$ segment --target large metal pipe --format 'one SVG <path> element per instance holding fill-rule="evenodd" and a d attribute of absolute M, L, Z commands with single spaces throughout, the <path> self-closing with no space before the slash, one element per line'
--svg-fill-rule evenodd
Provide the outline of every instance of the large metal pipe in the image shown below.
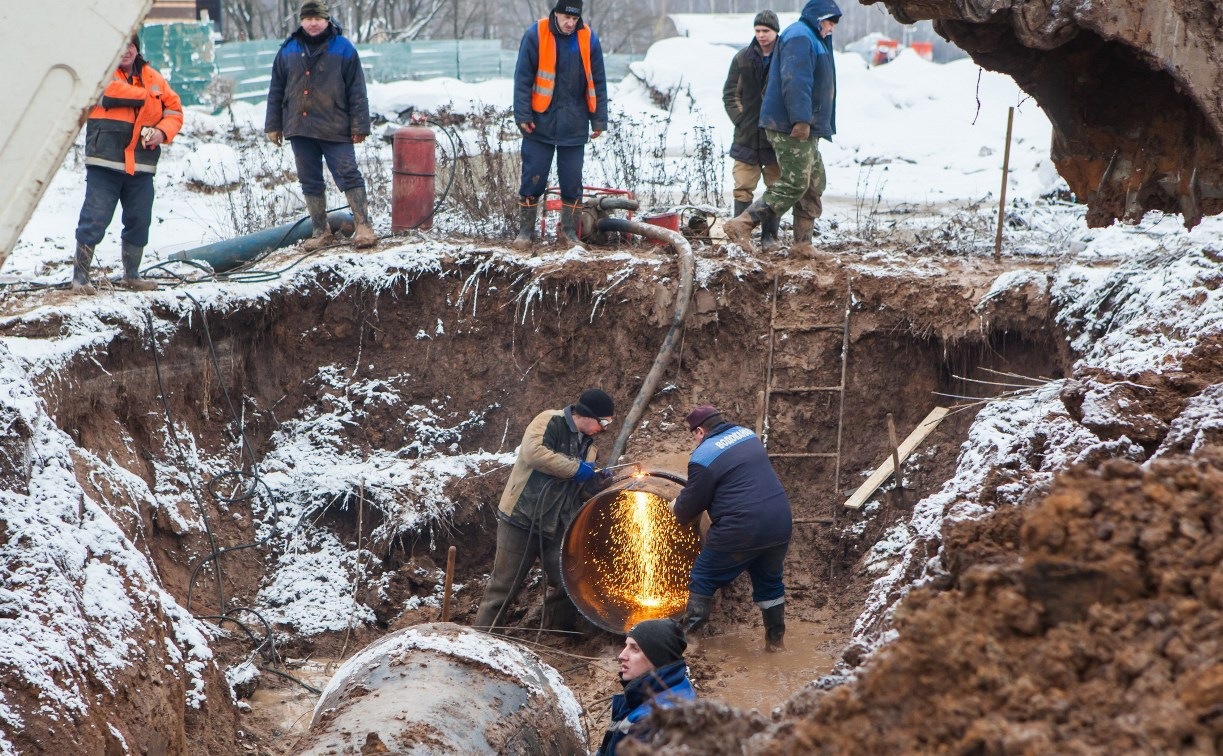
<path fill-rule="evenodd" d="M 639 470 L 614 480 L 608 488 L 588 500 L 576 514 L 565 532 L 561 555 L 561 575 L 564 588 L 582 615 L 603 630 L 623 635 L 640 620 L 681 616 L 686 603 L 688 577 L 700 549 L 701 535 L 696 523 L 680 527 L 666 506 L 685 485 L 685 478 L 668 472 Z"/>
<path fill-rule="evenodd" d="M 313 755 L 358 753 L 568 754 L 589 752 L 580 720 L 581 707 L 556 670 L 525 649 L 497 637 L 449 623 L 434 623 L 407 628 L 379 639 L 347 660 L 331 679 L 318 700 L 308 734 L 294 746 L 293 753 Z"/>
<path fill-rule="evenodd" d="M 641 222 L 611 217 L 599 219 L 598 228 L 600 232 L 624 232 L 636 234 L 671 245 L 678 257 L 680 282 L 671 326 L 637 396 L 623 420 L 620 431 L 614 442 L 608 460 L 614 464 L 623 455 L 630 435 L 635 428 L 666 369 L 682 332 L 692 294 L 695 265 L 691 247 L 685 238 L 678 232 Z"/>
<path fill-rule="evenodd" d="M 169 260 L 198 260 L 206 262 L 217 272 L 226 272 L 275 249 L 292 245 L 309 238 L 313 230 L 307 216 L 292 222 L 239 237 L 220 241 L 169 255 Z M 328 214 L 328 223 L 334 233 L 346 226 L 351 227 L 353 222 L 351 213 L 346 211 L 334 211 Z"/>

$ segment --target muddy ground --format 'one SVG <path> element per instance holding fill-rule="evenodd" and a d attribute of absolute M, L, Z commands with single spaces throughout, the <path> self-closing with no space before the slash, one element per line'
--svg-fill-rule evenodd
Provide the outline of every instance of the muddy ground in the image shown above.
<path fill-rule="evenodd" d="M 64 367 L 38 375 L 37 387 L 55 421 L 89 457 L 76 459 L 77 480 L 114 508 L 129 538 L 153 563 L 165 589 L 198 616 L 217 616 L 221 597 L 212 569 L 191 580 L 192 568 L 211 550 L 204 533 L 183 529 L 161 509 L 124 507 L 125 496 L 90 469 L 90 460 L 110 459 L 154 486 L 155 463 L 167 464 L 165 415 L 202 451 L 241 466 L 249 453 L 258 459 L 281 423 L 336 401 L 335 391 L 318 379 L 319 366 L 338 365 L 368 380 L 394 381 L 403 399 L 395 406 L 367 403 L 356 422 L 337 431 L 341 443 L 361 450 L 403 450 L 418 440 L 402 420 L 402 406 L 444 401 L 438 412 L 451 421 L 478 414 L 450 450 L 510 452 L 535 412 L 564 405 L 589 385 L 601 385 L 625 409 L 632 400 L 671 319 L 674 261 L 650 248 L 633 252 L 660 265 L 630 268 L 615 256 L 524 267 L 509 258 L 456 249 L 438 268 L 375 285 L 346 283 L 341 273 L 324 267 L 313 284 L 183 315 L 154 304 L 151 315 L 167 326 L 154 365 L 148 332 L 120 318 L 104 352 L 78 355 Z M 895 507 L 879 502 L 855 513 L 838 506 L 887 454 L 886 415 L 892 413 L 902 438 L 935 406 L 993 394 L 995 387 L 965 381 L 985 368 L 1029 376 L 1062 377 L 1071 356 L 1051 320 L 1047 291 L 1038 285 L 984 298 L 998 274 L 1020 266 L 1042 271 L 1042 263 L 930 257 L 895 266 L 847 248 L 813 262 L 705 263 L 679 352 L 626 452 L 626 459 L 682 469 L 688 442 L 681 418 L 694 403 L 711 402 L 743 425 L 760 426 L 772 321 L 774 387 L 839 385 L 845 312 L 850 313 L 839 479 L 832 459 L 788 458 L 775 461 L 798 521 L 787 563 L 788 615 L 800 644 L 776 665 L 814 680 L 836 664 L 876 572 L 861 559 L 914 502 L 935 491 L 950 477 L 975 409 L 956 413 L 942 423 L 905 467 L 905 489 Z M 495 505 L 508 471 L 490 467 L 447 488 L 453 511 L 422 528 L 372 543 L 368 537 L 393 514 L 359 504 L 355 495 L 310 512 L 311 524 L 373 554 L 372 573 L 356 592 L 376 618 L 349 631 L 306 635 L 291 627 L 277 627 L 282 671 L 304 669 L 302 660 L 344 657 L 388 631 L 439 617 L 436 605 L 404 610 L 405 600 L 434 596 L 448 546 L 458 545 L 454 621 L 470 622 L 492 561 Z M 156 752 L 158 732 L 171 722 L 179 734 L 159 747 L 174 753 L 206 741 L 210 752 L 291 752 L 283 712 L 240 712 L 215 695 L 200 713 L 175 712 L 183 699 L 152 658 L 146 671 L 162 694 L 103 695 L 106 719 L 132 723 L 128 739 Z M 709 631 L 725 645 L 693 658 L 693 673 L 704 697 L 766 712 L 758 715 L 716 714 L 755 727 L 801 683 L 758 678 L 760 621 L 745 578 L 723 593 Z M 620 638 L 593 630 L 583 640 L 519 633 L 565 674 L 588 710 L 588 731 L 597 743 L 613 683 Z M 842 409 L 837 391 L 807 395 L 772 394 L 768 422 L 771 451 L 835 452 Z M 222 587 L 228 603 L 250 604 L 275 561 L 276 545 L 224 554 Z M 207 498 L 218 545 L 253 543 L 261 516 L 246 503 Z M 45 314 L 8 321 L 4 336 L 52 340 L 66 329 L 62 314 Z M 31 706 L 27 745 L 69 743 L 94 751 L 104 736 L 74 734 L 69 742 Z M 769 737 L 808 738 L 832 704 L 798 699 L 787 707 L 812 724 L 771 730 Z M 522 594 L 508 621 L 529 628 L 538 626 L 539 583 Z M 222 667 L 240 662 L 252 649 L 239 632 L 214 643 Z M 7 302 L 10 314 L 56 300 L 53 294 Z M 271 672 L 257 686 L 307 695 Z M 240 407 L 248 453 L 231 420 L 230 401 Z M 186 485 L 176 506 L 191 511 Z M 145 718 L 151 701 L 168 712 Z M 837 695 L 857 701 L 860 685 Z M 224 692 L 226 684 L 213 674 L 207 683 Z"/>

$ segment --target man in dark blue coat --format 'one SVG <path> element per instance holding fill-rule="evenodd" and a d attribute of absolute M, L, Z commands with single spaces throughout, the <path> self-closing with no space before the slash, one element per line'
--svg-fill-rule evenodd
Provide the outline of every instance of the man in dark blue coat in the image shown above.
<path fill-rule="evenodd" d="M 578 209 L 582 196 L 582 174 L 585 146 L 589 139 L 596 138 L 607 128 L 607 93 L 603 55 L 598 38 L 582 21 L 582 0 L 558 0 L 550 14 L 527 29 L 521 42 L 515 73 L 514 119 L 522 133 L 522 179 L 519 196 L 519 232 L 512 246 L 519 249 L 529 249 L 533 241 L 538 203 L 545 190 L 555 153 L 562 201 L 562 240 L 578 244 Z"/>
<path fill-rule="evenodd" d="M 619 746 L 627 736 L 644 742 L 649 736 L 649 730 L 643 722 L 654 708 L 669 708 L 697 697 L 687 676 L 686 662 L 683 655 L 687 645 L 682 626 L 672 619 L 656 619 L 639 622 L 628 633 L 623 650 L 619 656 L 620 668 L 619 678 L 625 692 L 613 696 L 611 721 L 596 756 L 614 756 Z"/>
<path fill-rule="evenodd" d="M 831 34 L 842 14 L 834 0 L 808 0 L 797 21 L 779 36 L 761 109 L 760 126 L 765 129 L 781 167 L 781 177 L 769 187 L 762 198 L 723 226 L 727 236 L 742 248 L 750 249 L 750 232 L 758 225 L 769 223 L 793 207 L 795 241 L 790 253 L 798 257 L 811 257 L 815 253 L 811 243 L 815 218 L 822 213 L 822 195 L 827 181 L 818 148 L 819 138 L 831 139 L 835 132 L 835 70 Z"/>
<path fill-rule="evenodd" d="M 689 523 L 707 511 L 712 522 L 691 572 L 685 621 L 688 634 L 698 631 L 709 618 L 714 591 L 729 584 L 746 569 L 751 577 L 754 603 L 761 609 L 766 635 L 766 651 L 782 650 L 785 631 L 783 565 L 792 531 L 792 515 L 788 498 L 770 462 L 764 445 L 752 430 L 726 422 L 720 412 L 709 404 L 696 407 L 685 419 L 697 445 L 688 464 L 688 480 L 671 507 L 681 524 Z"/>
<path fill-rule="evenodd" d="M 371 247 L 377 242 L 369 220 L 365 183 L 357 164 L 354 145 L 363 142 L 371 130 L 369 108 L 363 71 L 357 51 L 330 17 L 326 0 L 305 0 L 300 7 L 301 26 L 283 43 L 274 61 L 268 96 L 265 129 L 269 139 L 279 147 L 287 137 L 291 143 L 306 205 L 313 227 L 312 237 L 302 245 L 309 251 L 335 242 L 326 217 L 325 185 L 322 168 L 324 158 L 339 189 L 346 195 L 356 225 L 354 247 Z"/>

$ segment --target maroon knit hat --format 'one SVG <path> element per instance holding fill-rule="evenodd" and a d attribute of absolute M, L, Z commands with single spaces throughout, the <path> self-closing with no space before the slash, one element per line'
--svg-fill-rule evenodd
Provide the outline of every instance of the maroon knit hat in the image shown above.
<path fill-rule="evenodd" d="M 694 430 L 709 418 L 720 413 L 716 408 L 708 404 L 704 404 L 693 409 L 685 418 L 690 430 Z"/>

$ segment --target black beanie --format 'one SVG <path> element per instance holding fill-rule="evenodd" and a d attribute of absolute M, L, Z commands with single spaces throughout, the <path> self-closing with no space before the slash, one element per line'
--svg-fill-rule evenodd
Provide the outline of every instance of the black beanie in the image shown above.
<path fill-rule="evenodd" d="M 780 32 L 778 15 L 772 10 L 763 10 L 756 15 L 753 24 L 753 28 L 760 26 L 765 26 L 775 31 Z"/>
<path fill-rule="evenodd" d="M 138 54 L 140 54 L 141 50 L 139 35 L 134 32 L 131 36 L 130 43 L 136 47 Z"/>
<path fill-rule="evenodd" d="M 576 405 L 577 412 L 586 417 L 595 418 L 610 417 L 614 416 L 614 402 L 608 394 L 598 388 L 594 388 L 583 391 Z"/>
<path fill-rule="evenodd" d="M 552 10 L 553 13 L 561 13 L 581 17 L 583 8 L 583 0 L 558 0 Z"/>
<path fill-rule="evenodd" d="M 683 629 L 679 623 L 671 619 L 656 619 L 640 622 L 628 632 L 628 637 L 636 641 L 649 661 L 658 669 L 683 659 L 683 655 L 687 645 Z"/>

